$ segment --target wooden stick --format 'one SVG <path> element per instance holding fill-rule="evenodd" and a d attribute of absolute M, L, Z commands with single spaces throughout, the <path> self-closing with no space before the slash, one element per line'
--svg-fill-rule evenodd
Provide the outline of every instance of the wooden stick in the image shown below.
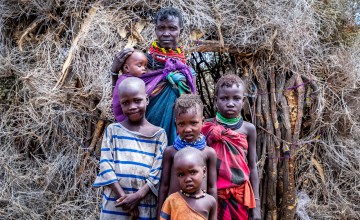
<path fill-rule="evenodd" d="M 277 170 L 277 160 L 275 157 L 275 148 L 273 138 L 269 135 L 265 135 L 265 141 L 267 145 L 267 154 L 270 159 L 267 160 L 268 163 L 267 168 L 267 185 L 266 208 L 267 212 L 266 215 L 266 219 L 277 219 L 276 211 L 277 213 L 276 200 L 276 192 Z M 262 110 L 265 120 L 266 129 L 272 133 L 274 133 L 274 128 L 271 115 L 269 111 L 271 106 L 270 107 L 269 96 L 267 95 L 262 95 Z M 270 90 L 268 90 L 267 82 L 264 77 L 264 74 L 260 73 L 257 77 L 259 81 L 260 90 L 266 93 Z"/>
<path fill-rule="evenodd" d="M 93 150 L 96 145 L 98 138 L 99 140 L 100 135 L 102 132 L 104 128 L 105 121 L 101 119 L 105 117 L 105 112 L 102 112 L 100 116 L 100 118 L 101 118 L 97 123 L 91 143 L 89 147 L 89 151 L 93 151 Z"/>
<path fill-rule="evenodd" d="M 101 134 L 99 139 L 98 140 L 96 145 L 95 146 L 93 151 L 95 155 L 100 157 L 101 155 L 101 148 L 102 142 L 104 135 L 106 129 L 104 129 Z M 110 123 L 106 123 L 104 127 L 106 128 L 109 124 Z"/>
<path fill-rule="evenodd" d="M 215 23 L 217 30 L 219 38 L 219 42 L 220 52 L 223 52 L 224 44 L 224 39 L 222 34 L 221 27 L 222 20 L 221 16 L 219 12 L 216 7 L 214 15 L 216 20 L 216 23 Z"/>
<path fill-rule="evenodd" d="M 88 160 L 90 156 L 91 152 L 93 152 L 95 146 L 99 138 L 99 137 L 103 130 L 104 126 L 104 120 L 100 119 L 97 123 L 95 131 L 90 145 L 87 152 L 83 155 L 83 159 L 81 160 L 81 164 L 79 165 L 77 169 L 76 176 L 80 178 L 74 182 L 75 186 L 78 185 L 78 188 L 80 188 L 84 187 L 83 182 L 78 180 L 81 178 L 81 177 L 84 171 Z M 100 118 L 104 118 L 105 116 L 105 112 L 102 112 L 100 116 Z"/>
<path fill-rule="evenodd" d="M 140 33 L 144 28 L 146 24 L 147 23 L 143 20 L 141 20 L 141 21 L 135 24 L 134 27 L 130 27 L 129 33 L 130 31 L 130 36 L 128 37 L 128 41 L 124 48 L 134 47 L 138 42 L 143 42 L 144 40 Z"/>
<path fill-rule="evenodd" d="M 96 4 L 89 10 L 87 18 L 85 18 L 77 35 L 74 39 L 69 50 L 69 53 L 67 58 L 63 65 L 61 72 L 61 75 L 54 88 L 52 89 L 56 89 L 59 86 L 63 85 L 67 77 L 69 72 L 69 68 L 73 59 L 80 40 L 81 39 L 87 34 L 91 23 L 96 14 L 98 8 L 98 4 Z"/>
<path fill-rule="evenodd" d="M 63 21 L 65 22 L 62 22 L 60 26 L 56 28 L 58 30 L 55 33 L 54 39 L 55 37 L 56 42 L 60 43 L 61 36 L 67 26 L 68 20 L 68 18 L 67 18 Z"/>
<path fill-rule="evenodd" d="M 92 123 L 91 119 L 87 119 L 87 124 L 86 133 L 85 146 L 89 147 L 91 139 Z"/>
<path fill-rule="evenodd" d="M 259 180 L 260 182 L 263 177 L 263 172 L 265 161 L 266 160 L 261 158 L 266 158 L 266 153 L 264 150 L 262 153 L 263 139 L 263 133 L 258 133 L 257 141 L 256 144 L 256 148 L 258 160 L 262 161 L 260 165 L 259 166 Z M 262 115 L 263 117 L 261 110 L 261 98 L 258 98 L 256 104 L 256 119 L 257 117 L 256 123 L 256 127 L 263 126 L 264 122 Z M 266 197 L 261 197 L 264 198 Z"/>
<path fill-rule="evenodd" d="M 299 139 L 301 129 L 303 113 L 304 106 L 304 102 L 305 90 L 304 86 L 299 86 L 302 85 L 303 85 L 303 80 L 302 80 L 300 75 L 297 75 L 296 78 L 297 91 L 298 99 L 298 106 L 297 117 L 294 132 L 293 138 L 293 142 L 296 143 Z"/>
<path fill-rule="evenodd" d="M 276 95 L 275 74 L 275 73 L 273 70 L 270 74 L 270 102 L 271 114 L 274 125 L 275 135 L 276 135 L 276 139 L 274 139 L 276 146 L 275 151 L 276 149 L 276 157 L 278 158 L 280 154 L 279 155 L 280 144 L 278 140 L 281 139 L 281 135 L 279 123 L 277 118 L 278 118 L 276 103 L 277 103 L 276 97 L 277 93 Z"/>
<path fill-rule="evenodd" d="M 268 175 L 264 175 L 265 177 L 262 184 L 263 188 L 261 196 L 261 198 L 263 198 L 261 202 L 261 210 L 263 210 L 261 215 L 261 219 L 265 219 L 265 217 L 267 214 L 265 207 L 266 205 L 267 199 L 266 199 L 268 195 L 267 196 L 268 190 Z"/>
<path fill-rule="evenodd" d="M 281 128 L 278 119 L 278 114 L 281 110 L 277 108 L 278 104 L 281 101 L 277 99 L 283 94 L 278 94 L 277 91 L 283 91 L 285 82 L 285 75 L 278 73 L 275 76 L 275 71 L 272 71 L 270 75 L 270 89 L 271 113 L 274 124 L 275 133 L 275 137 L 274 141 L 276 146 L 275 147 L 275 158 L 277 158 L 273 160 L 273 165 L 276 172 L 276 182 L 274 186 L 275 193 L 276 199 L 274 202 L 276 207 L 279 207 L 277 202 L 282 195 L 278 192 L 279 190 L 279 186 L 282 185 L 281 176 L 282 178 L 283 171 L 280 166 L 279 159 L 281 155 L 280 151 L 281 145 L 283 141 L 281 135 Z M 275 209 L 271 216 L 276 219 L 278 218 L 278 213 Z"/>
<path fill-rule="evenodd" d="M 281 124 L 279 124 L 280 133 L 281 135 L 281 139 L 277 139 L 281 142 L 280 146 L 283 149 L 291 144 L 290 139 L 291 141 L 291 129 L 289 121 L 290 119 L 288 111 L 289 111 L 286 100 L 282 92 L 276 92 L 276 105 L 279 106 L 279 110 L 281 119 Z M 279 160 L 277 167 L 277 181 L 276 190 L 278 198 L 283 198 L 284 194 L 284 160 Z M 276 91 L 283 91 L 284 87 L 285 87 L 286 75 L 281 73 L 277 73 L 276 78 Z M 277 199 L 277 207 L 281 207 L 283 199 Z M 283 156 L 280 148 L 277 153 L 277 157 Z M 289 135 L 287 140 L 286 137 L 287 133 Z M 278 216 L 280 216 L 280 212 L 279 214 Z"/>
<path fill-rule="evenodd" d="M 286 157 L 282 160 L 282 169 L 281 167 L 282 175 L 282 183 L 280 183 L 280 187 L 281 185 L 283 186 L 282 191 L 282 198 L 280 206 L 280 216 L 278 216 L 282 219 L 287 219 L 288 215 L 287 202 L 288 198 L 289 190 L 289 159 L 290 158 Z M 284 96 L 280 96 L 281 100 L 283 124 L 284 128 L 285 138 L 286 141 L 290 142 L 292 141 L 291 120 L 290 112 L 291 112 L 290 105 L 292 106 L 293 101 L 291 96 L 290 91 L 286 90 L 284 92 Z M 288 88 L 294 86 L 295 82 L 295 74 L 285 83 L 285 88 Z M 290 146 L 286 145 L 283 145 L 284 156 L 289 156 L 289 153 L 292 153 L 285 150 L 284 150 L 286 146 L 290 151 Z"/>
<path fill-rule="evenodd" d="M 34 20 L 26 30 L 22 32 L 22 33 L 17 43 L 18 43 L 19 49 L 21 51 L 23 51 L 23 43 L 26 38 L 27 37 L 29 33 L 33 32 L 40 24 L 42 21 L 41 19 L 38 19 Z"/>
<path fill-rule="evenodd" d="M 295 152 L 294 146 L 292 146 L 290 152 L 291 152 L 291 156 L 289 159 L 289 184 L 287 192 L 287 203 L 286 208 L 287 210 L 285 218 L 288 219 L 294 219 L 295 215 L 296 207 L 296 197 L 295 178 L 295 174 L 294 159 L 293 154 L 294 156 Z M 293 137 L 293 143 L 297 143 L 299 140 L 303 114 L 304 104 L 304 87 L 299 85 L 303 85 L 303 81 L 300 76 L 297 73 L 296 78 L 297 91 L 298 99 L 298 107 L 296 123 L 295 125 Z"/>
<path fill-rule="evenodd" d="M 254 55 L 249 48 L 244 47 L 244 48 L 237 47 L 233 47 L 229 45 L 225 44 L 223 45 L 222 46 L 221 41 L 207 40 L 194 40 L 196 41 L 191 41 L 192 46 L 190 47 L 188 51 L 189 53 L 196 52 L 228 52 L 236 55 L 242 57 L 250 57 Z"/>
<path fill-rule="evenodd" d="M 92 121 L 91 118 L 88 118 L 87 121 L 88 122 L 87 125 L 87 131 L 86 135 L 85 146 L 89 147 L 91 142 L 92 125 Z M 94 103 L 91 99 L 89 105 L 92 110 L 94 107 Z"/>

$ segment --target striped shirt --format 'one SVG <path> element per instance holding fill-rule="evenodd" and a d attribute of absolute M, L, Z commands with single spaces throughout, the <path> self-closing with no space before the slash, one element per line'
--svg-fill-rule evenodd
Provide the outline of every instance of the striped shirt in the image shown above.
<path fill-rule="evenodd" d="M 146 136 L 142 134 L 128 130 L 119 123 L 113 123 L 108 126 L 105 132 L 102 143 L 100 165 L 100 171 L 95 181 L 94 186 L 99 187 L 104 187 L 100 219 L 129 219 L 129 213 L 124 211 L 121 207 L 115 207 L 116 196 L 109 186 L 111 184 L 118 181 L 125 193 L 134 193 L 147 183 L 152 191 L 140 203 L 138 207 L 139 211 L 139 219 L 156 219 L 157 197 L 161 172 L 162 157 L 163 151 L 167 145 L 167 139 L 165 131 L 161 129 L 151 136 Z"/>

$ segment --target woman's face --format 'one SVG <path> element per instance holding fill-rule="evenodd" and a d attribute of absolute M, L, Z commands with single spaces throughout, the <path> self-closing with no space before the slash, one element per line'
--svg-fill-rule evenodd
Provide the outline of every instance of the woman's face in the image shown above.
<path fill-rule="evenodd" d="M 162 21 L 158 19 L 155 27 L 155 32 L 160 47 L 169 48 L 176 48 L 179 38 L 181 28 L 180 30 L 179 18 L 174 16 L 167 16 L 169 17 L 164 20 L 162 20 Z"/>

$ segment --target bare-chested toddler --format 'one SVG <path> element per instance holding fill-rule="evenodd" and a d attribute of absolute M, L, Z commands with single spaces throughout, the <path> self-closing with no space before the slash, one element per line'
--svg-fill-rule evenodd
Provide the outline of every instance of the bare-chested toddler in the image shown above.
<path fill-rule="evenodd" d="M 173 163 L 175 153 L 184 148 L 189 147 L 195 148 L 201 151 L 204 155 L 205 163 L 207 170 L 205 179 L 202 183 L 201 188 L 216 199 L 217 199 L 216 181 L 217 180 L 216 169 L 216 154 L 214 150 L 206 145 L 206 141 L 204 135 L 201 134 L 201 130 L 203 123 L 203 104 L 198 96 L 191 94 L 183 94 L 176 101 L 174 109 L 175 117 L 175 122 L 178 135 L 173 145 L 166 148 L 163 154 L 163 166 L 159 197 L 159 207 L 161 207 L 167 197 L 171 194 L 180 190 L 180 186 Z"/>

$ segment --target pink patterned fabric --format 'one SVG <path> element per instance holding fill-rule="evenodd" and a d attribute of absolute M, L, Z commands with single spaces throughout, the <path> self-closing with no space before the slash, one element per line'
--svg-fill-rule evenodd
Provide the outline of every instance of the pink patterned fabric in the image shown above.
<path fill-rule="evenodd" d="M 254 208 L 256 205 L 253 192 L 249 180 L 250 171 L 247 162 L 247 156 L 248 144 L 246 135 L 234 131 L 230 129 L 226 129 L 215 121 L 211 122 L 205 122 L 202 129 L 202 133 L 206 136 L 207 144 L 215 150 L 217 155 L 217 172 L 218 176 L 217 180 L 218 198 L 218 220 L 247 219 L 247 208 Z"/>

